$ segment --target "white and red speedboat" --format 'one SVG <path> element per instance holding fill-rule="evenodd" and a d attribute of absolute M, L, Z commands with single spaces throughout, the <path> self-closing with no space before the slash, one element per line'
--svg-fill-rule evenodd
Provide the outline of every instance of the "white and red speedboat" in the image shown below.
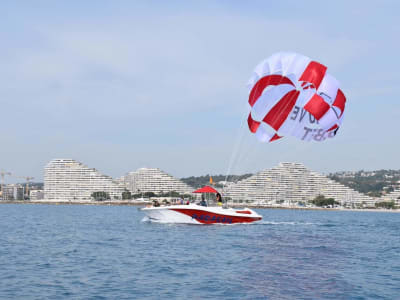
<path fill-rule="evenodd" d="M 149 220 L 153 222 L 168 223 L 204 224 L 225 224 L 246 223 L 250 223 L 261 220 L 262 216 L 258 214 L 254 211 L 248 208 L 241 209 L 225 208 L 221 206 L 207 206 L 195 204 L 189 204 L 187 205 L 178 205 L 156 206 L 152 206 L 140 209 L 147 214 Z M 195 193 L 216 193 L 220 199 L 220 194 L 213 187 L 206 186 L 193 192 Z"/>
<path fill-rule="evenodd" d="M 248 208 L 240 209 L 218 207 L 203 206 L 195 204 L 191 204 L 187 205 L 173 205 L 153 207 L 148 207 L 140 209 L 147 215 L 149 221 L 163 223 L 175 223 L 198 224 L 226 224 L 245 223 L 249 223 L 261 220 L 262 216 L 258 214 L 254 211 Z"/>

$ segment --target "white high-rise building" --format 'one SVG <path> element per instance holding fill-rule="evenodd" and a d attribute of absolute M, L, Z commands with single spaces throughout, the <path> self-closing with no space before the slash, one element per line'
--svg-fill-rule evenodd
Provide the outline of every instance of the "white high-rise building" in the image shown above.
<path fill-rule="evenodd" d="M 374 206 L 376 200 L 366 195 L 362 194 L 324 176 L 308 169 L 303 164 L 297 163 L 280 163 L 278 166 L 271 169 L 267 169 L 226 188 L 224 195 L 232 199 L 233 202 L 244 202 L 264 204 L 294 204 L 298 202 L 306 202 L 313 199 L 319 195 L 323 195 L 328 198 L 333 198 L 343 205 Z"/>
<path fill-rule="evenodd" d="M 157 168 L 141 168 L 136 171 L 130 172 L 124 176 L 119 180 L 124 183 L 125 187 L 134 194 L 148 192 L 161 193 L 165 193 L 173 191 L 177 192 L 181 194 L 191 194 L 194 189 L 180 180 L 164 172 Z"/>
<path fill-rule="evenodd" d="M 399 206 L 400 208 L 400 189 L 397 189 L 392 192 L 384 196 L 379 200 L 382 201 L 394 201 L 396 206 Z"/>
<path fill-rule="evenodd" d="M 124 189 L 123 185 L 115 181 L 110 177 L 102 174 L 94 168 L 90 168 L 81 163 L 71 159 L 54 159 L 45 166 L 44 173 L 44 199 L 52 201 L 86 201 L 93 200 L 91 196 L 92 192 L 105 192 L 110 196 L 110 200 L 114 200 L 121 199 Z"/>

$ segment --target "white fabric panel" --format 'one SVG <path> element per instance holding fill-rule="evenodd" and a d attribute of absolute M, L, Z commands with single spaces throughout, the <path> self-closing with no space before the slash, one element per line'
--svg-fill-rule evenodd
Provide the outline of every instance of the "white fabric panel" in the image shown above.
<path fill-rule="evenodd" d="M 319 124 L 318 124 L 316 119 L 308 112 L 302 107 L 300 109 L 297 117 L 296 120 L 298 122 L 298 126 L 300 129 L 301 127 L 303 131 L 307 131 L 306 130 L 305 128 L 314 129 L 320 128 Z"/>
<path fill-rule="evenodd" d="M 272 137 L 273 137 L 275 133 L 268 130 L 265 125 L 267 124 L 261 124 L 255 134 L 257 139 L 262 142 L 269 142 Z"/>
<path fill-rule="evenodd" d="M 282 73 L 284 75 L 288 74 L 287 70 L 290 68 L 290 67 L 295 61 L 297 57 L 297 54 L 293 52 L 282 52 L 281 55 Z"/>
<path fill-rule="evenodd" d="M 333 111 L 331 107 L 322 117 L 319 121 L 319 126 L 325 130 L 327 130 L 329 129 L 338 122 L 338 119 L 334 111 Z"/>
<path fill-rule="evenodd" d="M 280 85 L 272 87 L 265 92 L 258 98 L 251 111 L 251 116 L 254 120 L 259 122 L 262 121 L 271 108 L 285 95 L 290 91 L 294 89 L 293 85 L 285 84 Z"/>
<path fill-rule="evenodd" d="M 341 110 L 341 109 L 336 106 L 331 106 L 332 109 L 336 112 L 337 116 L 341 116 L 342 111 Z"/>
<path fill-rule="evenodd" d="M 329 96 L 329 98 L 322 95 L 325 100 L 330 104 L 332 104 L 336 97 L 338 89 L 339 89 L 339 83 L 334 77 L 327 73 L 326 73 L 318 89 L 318 93 L 322 93 Z"/>
<path fill-rule="evenodd" d="M 318 127 L 317 122 L 314 117 L 309 114 L 303 107 L 311 98 L 314 95 L 315 89 L 308 89 L 306 90 L 302 90 L 298 97 L 298 98 L 291 112 L 288 116 L 286 120 L 279 129 L 278 132 L 279 135 L 292 135 L 296 134 L 299 129 L 302 133 L 300 137 L 301 139 L 304 134 L 304 127 L 315 129 L 314 128 Z M 314 121 L 313 123 L 310 121 Z"/>
<path fill-rule="evenodd" d="M 247 86 L 249 92 L 249 94 L 256 83 L 260 78 L 258 74 L 255 72 L 254 71 L 251 77 L 248 81 L 246 86 Z"/>
<path fill-rule="evenodd" d="M 277 53 L 268 58 L 268 62 L 270 73 L 271 74 L 281 74 L 282 72 L 282 66 L 281 59 L 282 55 L 280 51 L 279 53 Z"/>
<path fill-rule="evenodd" d="M 302 140 L 305 141 L 309 142 L 313 140 L 313 136 L 311 131 L 310 133 L 309 133 L 304 137 L 303 135 Z"/>
<path fill-rule="evenodd" d="M 328 132 L 315 122 L 310 124 L 310 114 L 303 109 L 299 108 L 297 113 L 293 113 L 298 110 L 295 107 L 290 114 L 287 119 L 278 131 L 278 135 L 283 136 L 293 136 L 304 141 L 316 141 L 320 142 L 330 137 Z M 302 115 L 302 119 L 300 122 L 300 115 Z M 328 129 L 334 125 L 334 122 Z"/>
<path fill-rule="evenodd" d="M 303 126 L 299 126 L 295 127 L 291 134 L 291 136 L 293 136 L 301 140 L 306 141 L 311 141 L 312 139 L 312 137 L 311 132 L 310 132 L 306 134 L 306 131 L 305 131 Z"/>
<path fill-rule="evenodd" d="M 302 90 L 301 91 L 297 99 L 296 104 L 297 106 L 304 107 L 308 102 L 314 95 L 316 91 L 315 89 L 309 88 L 310 89 Z"/>
<path fill-rule="evenodd" d="M 293 74 L 288 74 L 283 76 L 287 77 L 292 83 L 293 83 L 296 88 L 297 88 L 297 79 L 295 75 Z"/>
<path fill-rule="evenodd" d="M 341 126 L 344 118 L 345 112 L 343 112 L 343 113 L 339 119 L 337 123 L 338 126 Z"/>
<path fill-rule="evenodd" d="M 260 63 L 256 67 L 254 71 L 260 78 L 272 74 L 282 74 L 286 76 L 290 74 L 294 74 L 297 81 L 304 71 L 311 60 L 310 58 L 294 52 L 278 52 Z"/>
<path fill-rule="evenodd" d="M 269 64 L 268 63 L 268 59 L 265 59 L 265 60 L 258 64 L 255 69 L 254 72 L 259 75 L 260 78 L 270 74 Z"/>
<path fill-rule="evenodd" d="M 292 61 L 287 60 L 287 65 L 285 65 L 284 69 L 284 73 L 285 75 L 294 74 L 297 82 L 301 76 L 308 65 L 311 61 L 311 59 L 305 56 L 298 54 L 296 54 L 296 55 Z"/>
<path fill-rule="evenodd" d="M 293 111 L 297 108 L 294 107 L 291 112 L 288 116 L 284 123 L 282 124 L 278 131 L 278 135 L 282 136 L 286 136 L 291 135 L 297 130 L 297 127 L 302 126 L 300 127 L 304 126 L 300 123 L 299 124 L 298 118 L 294 119 L 292 119 L 294 115 Z"/>
<path fill-rule="evenodd" d="M 295 137 L 299 139 L 301 139 L 303 137 L 304 133 L 303 134 L 303 129 L 298 127 L 295 127 L 291 134 L 291 136 Z"/>

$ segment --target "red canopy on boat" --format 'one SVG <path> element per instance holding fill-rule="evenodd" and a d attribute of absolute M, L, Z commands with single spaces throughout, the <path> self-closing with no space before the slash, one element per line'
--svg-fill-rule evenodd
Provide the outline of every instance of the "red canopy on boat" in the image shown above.
<path fill-rule="evenodd" d="M 197 190 L 193 191 L 193 193 L 218 193 L 218 191 L 213 188 L 209 186 L 205 186 Z"/>

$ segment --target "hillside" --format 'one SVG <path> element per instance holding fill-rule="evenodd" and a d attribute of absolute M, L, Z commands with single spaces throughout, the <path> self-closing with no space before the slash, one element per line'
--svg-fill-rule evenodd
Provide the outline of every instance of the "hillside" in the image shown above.
<path fill-rule="evenodd" d="M 210 184 L 210 175 L 206 175 L 202 176 L 196 176 L 198 177 L 193 176 L 184 178 L 181 178 L 182 181 L 191 186 L 194 188 L 198 188 Z M 245 174 L 241 175 L 230 175 L 227 180 L 231 182 L 236 182 L 249 177 L 253 175 L 251 174 Z M 222 187 L 222 184 L 218 183 L 225 181 L 225 175 L 211 175 L 211 176 L 216 187 Z"/>
<path fill-rule="evenodd" d="M 366 171 L 361 170 L 356 172 L 338 172 L 329 174 L 328 177 L 342 184 L 355 190 L 373 197 L 379 197 L 383 195 L 391 192 L 396 189 L 400 188 L 400 170 L 388 170 Z"/>
<path fill-rule="evenodd" d="M 374 197 L 378 197 L 391 192 L 396 189 L 400 189 L 400 170 L 388 170 L 366 171 L 362 170 L 357 172 L 345 171 L 331 173 L 327 175 L 329 178 L 338 182 L 361 193 Z M 181 180 L 191 186 L 197 188 L 209 184 L 210 175 L 206 175 L 202 176 L 194 176 L 183 178 Z M 236 182 L 249 177 L 254 174 L 244 174 L 242 175 L 233 175 L 228 177 L 228 181 Z M 216 187 L 222 187 L 222 185 L 217 183 L 225 180 L 225 175 L 211 175 Z"/>

